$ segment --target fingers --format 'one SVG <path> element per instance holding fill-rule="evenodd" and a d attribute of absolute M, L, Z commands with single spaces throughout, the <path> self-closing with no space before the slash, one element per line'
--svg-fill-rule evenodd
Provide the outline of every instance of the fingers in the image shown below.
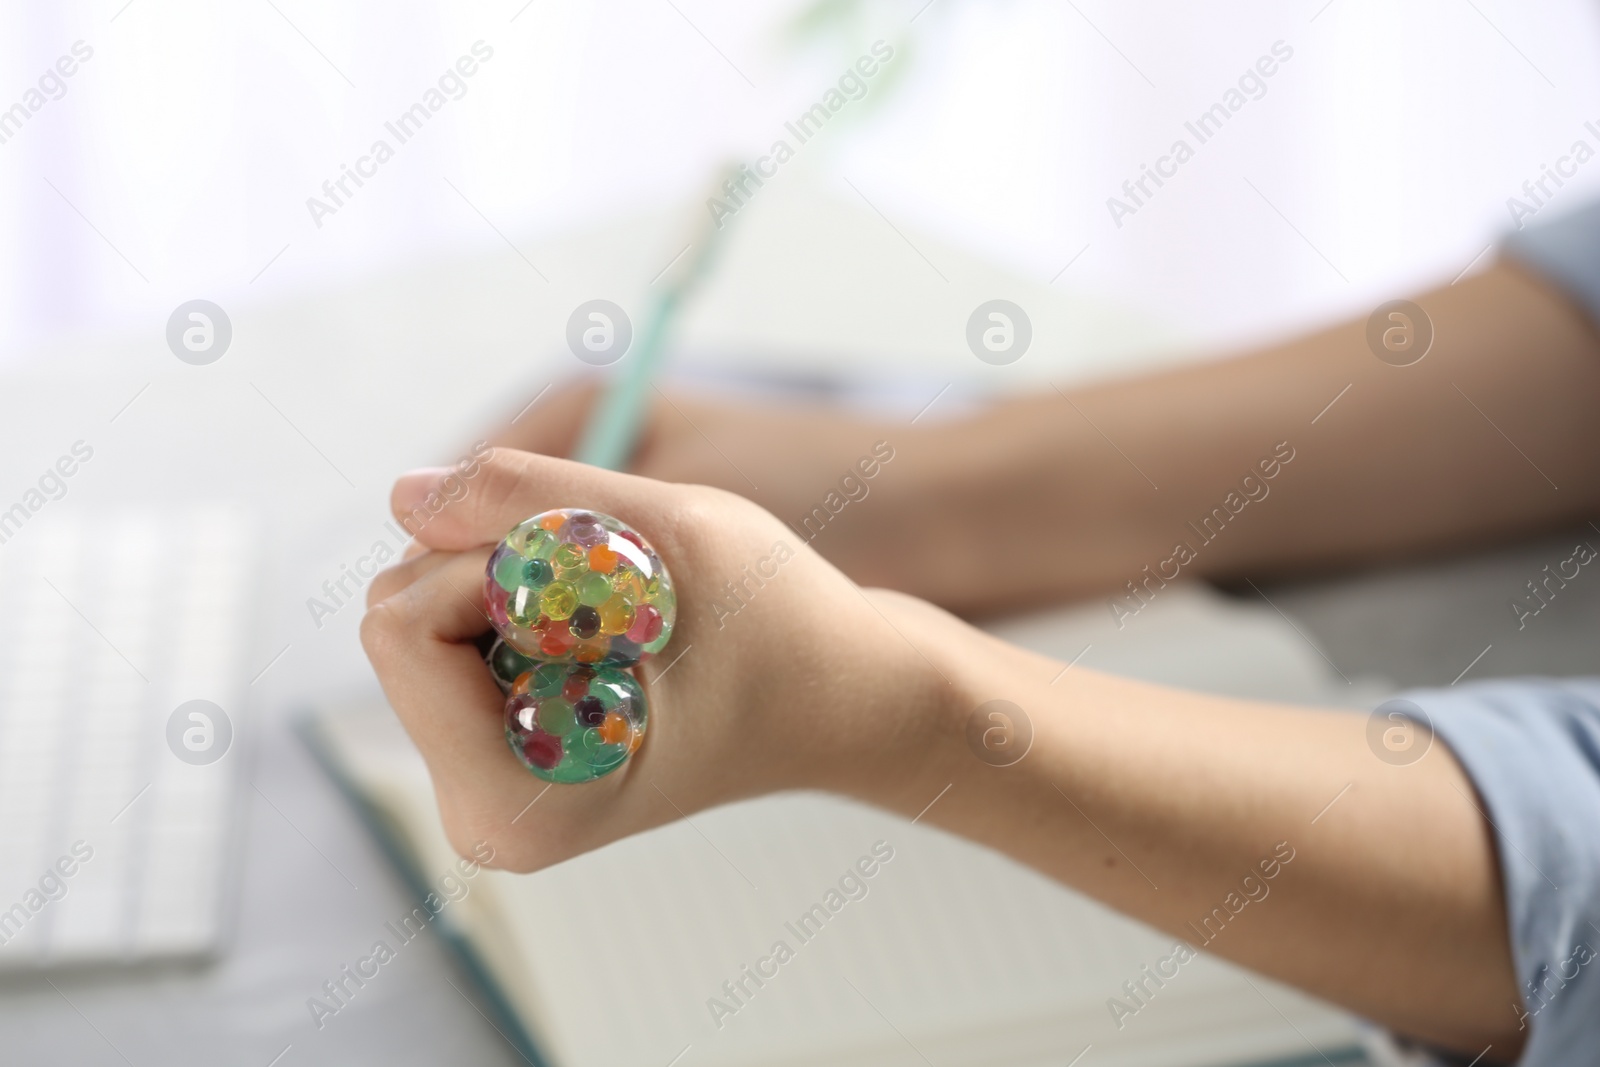
<path fill-rule="evenodd" d="M 526 774 L 507 750 L 502 725 L 503 698 L 471 640 L 491 627 L 481 607 L 481 580 L 488 553 L 479 551 L 449 557 L 370 609 L 362 622 L 361 639 L 394 709 L 424 755 L 437 782 L 444 784 L 503 778 L 518 790 L 525 786 Z"/>
<path fill-rule="evenodd" d="M 607 513 L 638 527 L 649 537 L 650 520 L 660 513 L 662 487 L 647 480 L 541 455 L 498 448 L 484 460 L 464 495 L 442 506 L 416 533 L 417 541 L 437 550 L 458 551 L 496 543 L 516 524 L 537 513 L 557 507 L 587 508 Z M 423 507 L 430 497 L 438 501 L 437 471 L 415 471 L 399 478 L 391 495 L 391 507 L 398 518 Z"/>
<path fill-rule="evenodd" d="M 472 640 L 491 628 L 480 606 L 482 572 L 490 552 L 481 550 L 458 555 L 429 554 L 444 561 L 369 610 L 362 622 L 361 639 L 391 705 L 428 765 L 447 838 L 461 855 L 476 854 L 485 843 L 494 849 L 494 866 L 521 871 L 535 870 L 667 819 L 669 814 L 656 808 L 641 820 L 635 807 L 611 803 L 632 776 L 624 771 L 581 789 L 566 788 L 544 802 L 535 818 L 517 822 L 551 786 L 532 777 L 507 745 L 503 719 L 505 700 Z"/>
<path fill-rule="evenodd" d="M 454 559 L 453 554 L 436 552 L 418 546 L 418 542 L 411 542 L 402 558 L 402 562 L 381 571 L 375 576 L 367 588 L 366 603 L 369 608 L 383 601 L 414 582 L 420 577 L 444 565 Z"/>
<path fill-rule="evenodd" d="M 594 380 L 584 380 L 551 388 L 528 408 L 518 413 L 509 424 L 492 436 L 491 443 L 496 446 L 560 457 L 569 457 L 600 391 L 600 383 Z"/>

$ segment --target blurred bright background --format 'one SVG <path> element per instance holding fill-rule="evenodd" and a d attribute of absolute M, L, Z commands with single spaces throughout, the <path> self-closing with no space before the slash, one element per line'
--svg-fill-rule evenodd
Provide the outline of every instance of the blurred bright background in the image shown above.
<path fill-rule="evenodd" d="M 665 2 L 277 5 L 134 2 L 13 6 L 0 15 L 6 104 L 80 39 L 95 55 L 0 153 L 0 360 L 22 362 L 38 342 L 85 331 L 142 331 L 196 293 L 231 307 L 286 297 L 500 241 L 484 220 L 520 242 L 692 197 L 724 158 L 757 154 L 876 37 L 902 48 L 892 89 L 876 88 L 815 166 L 841 196 L 853 185 L 897 224 L 939 236 L 1033 279 L 1061 284 L 1138 303 L 1203 343 L 1221 343 L 1356 309 L 1427 280 L 1452 278 L 1510 223 L 1504 202 L 1600 115 L 1600 31 L 1592 3 L 1430 0 L 1399 6 L 1361 0 L 1211 4 L 926 0 L 796 3 Z M 1279 39 L 1294 57 L 1151 205 L 1116 228 L 1104 204 Z M 478 39 L 495 56 L 349 206 L 317 228 L 304 205 Z M 1573 184 L 1594 187 L 1600 169 Z"/>

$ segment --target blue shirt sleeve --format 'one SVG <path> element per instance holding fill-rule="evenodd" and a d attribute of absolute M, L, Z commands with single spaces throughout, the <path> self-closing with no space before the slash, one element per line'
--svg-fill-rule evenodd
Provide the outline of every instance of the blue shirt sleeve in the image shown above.
<path fill-rule="evenodd" d="M 1529 1033 L 1519 1067 L 1544 1067 L 1593 1062 L 1600 1045 L 1600 679 L 1524 679 L 1480 683 L 1456 688 L 1412 691 L 1403 695 L 1426 714 L 1436 737 L 1451 748 L 1474 784 L 1497 839 L 1514 963 L 1523 999 L 1522 1022 Z"/>
<path fill-rule="evenodd" d="M 1508 235 L 1502 246 L 1503 253 L 1540 274 L 1584 308 L 1595 323 L 1600 324 L 1600 201 L 1595 201 L 1563 215 L 1527 225 Z"/>

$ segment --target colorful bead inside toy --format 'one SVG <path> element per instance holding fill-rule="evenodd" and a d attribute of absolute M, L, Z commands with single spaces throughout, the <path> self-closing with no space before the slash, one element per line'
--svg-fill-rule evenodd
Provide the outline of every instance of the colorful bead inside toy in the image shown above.
<path fill-rule="evenodd" d="M 537 666 L 537 662 L 519 652 L 502 638 L 497 637 L 486 656 L 485 660 L 496 683 L 503 693 L 509 695 L 517 678 Z"/>
<path fill-rule="evenodd" d="M 532 517 L 515 527 L 495 550 L 485 571 L 485 604 L 495 628 L 513 650 L 534 661 L 629 666 L 650 658 L 669 641 L 676 615 L 676 602 L 671 580 L 658 555 L 638 533 L 611 516 L 575 509 L 557 509 Z"/>
<path fill-rule="evenodd" d="M 630 673 L 612 666 L 571 663 L 536 663 L 512 682 L 505 708 L 505 730 L 508 743 L 525 767 L 544 781 L 578 784 L 598 778 L 619 767 L 641 744 L 649 717 L 643 690 Z"/>

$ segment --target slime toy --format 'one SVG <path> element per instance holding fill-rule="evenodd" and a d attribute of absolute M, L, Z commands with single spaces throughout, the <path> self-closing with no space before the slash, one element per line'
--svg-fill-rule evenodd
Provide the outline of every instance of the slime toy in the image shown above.
<path fill-rule="evenodd" d="M 659 652 L 670 637 L 677 612 L 671 580 L 656 553 L 639 534 L 612 517 L 579 510 L 559 509 L 533 516 L 515 527 L 495 550 L 485 572 L 486 607 L 497 631 L 512 648 L 535 661 L 558 663 L 601 663 L 612 666 L 632 666 Z"/>
<path fill-rule="evenodd" d="M 573 783 L 596 779 L 619 767 L 642 743 L 648 715 L 644 694 L 637 681 L 626 670 L 598 665 L 543 663 L 520 676 L 512 686 L 504 713 L 507 741 L 524 765 L 537 776 L 550 782 Z"/>
<path fill-rule="evenodd" d="M 670 639 L 677 612 L 671 579 L 657 554 L 638 533 L 611 516 L 576 509 L 555 509 L 520 522 L 496 548 L 487 565 L 484 584 L 485 607 L 499 637 L 484 656 L 491 674 L 505 696 L 506 739 L 524 766 L 545 781 L 569 783 L 591 781 L 619 767 L 641 744 L 648 719 L 647 701 L 637 680 L 626 670 L 658 653 Z"/>

